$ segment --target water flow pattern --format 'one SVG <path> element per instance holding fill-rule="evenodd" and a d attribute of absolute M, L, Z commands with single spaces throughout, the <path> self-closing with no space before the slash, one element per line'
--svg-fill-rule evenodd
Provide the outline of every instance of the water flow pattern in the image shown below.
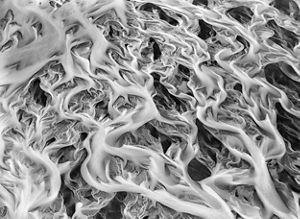
<path fill-rule="evenodd" d="M 228 219 L 293 219 L 300 218 L 300 60 L 299 33 L 300 17 L 299 0 L 70 0 L 0 0 L 0 217 L 6 219 Z"/>

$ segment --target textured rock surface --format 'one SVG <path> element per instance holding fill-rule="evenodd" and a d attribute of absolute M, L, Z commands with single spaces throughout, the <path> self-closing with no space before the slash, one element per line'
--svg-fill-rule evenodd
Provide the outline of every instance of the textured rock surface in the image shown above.
<path fill-rule="evenodd" d="M 168 219 L 233 219 L 237 218 L 254 219 L 267 219 L 272 218 L 293 219 L 300 218 L 299 204 L 300 190 L 300 99 L 299 2 L 295 0 L 245 0 L 241 1 L 205 0 L 164 0 L 160 1 L 128 0 L 2 0 L 0 7 L 0 217 L 7 219 L 57 219 L 61 218 L 84 219 Z"/>

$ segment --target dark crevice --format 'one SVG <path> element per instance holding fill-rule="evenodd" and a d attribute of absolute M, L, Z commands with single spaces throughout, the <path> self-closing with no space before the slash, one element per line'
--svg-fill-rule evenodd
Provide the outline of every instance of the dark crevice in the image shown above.
<path fill-rule="evenodd" d="M 152 44 L 153 54 L 153 59 L 156 60 L 160 58 L 162 53 L 161 52 L 160 48 L 156 41 L 151 37 L 149 40 L 149 43 Z"/>
<path fill-rule="evenodd" d="M 211 24 L 209 24 L 203 20 L 201 18 L 198 23 L 199 24 L 200 30 L 198 34 L 198 37 L 204 40 L 205 40 L 211 37 L 216 35 L 216 33 Z"/>
<path fill-rule="evenodd" d="M 54 62 L 50 62 L 49 67 L 49 68 L 55 72 L 65 74 L 65 70 L 62 64 L 58 62 L 52 61 Z"/>
<path fill-rule="evenodd" d="M 187 111 L 188 104 L 183 100 L 171 94 L 165 86 L 161 84 L 159 80 L 160 76 L 156 73 L 151 73 L 154 79 L 154 86 L 157 93 L 156 94 L 153 98 L 154 101 L 156 105 L 160 110 L 164 110 L 168 111 L 174 109 L 182 113 Z"/>
<path fill-rule="evenodd" d="M 70 217 L 72 217 L 75 212 L 76 209 L 75 204 L 76 206 L 75 200 L 75 196 L 72 190 L 70 189 L 65 185 L 63 177 L 62 176 L 62 181 L 63 183 L 61 184 L 60 193 L 61 193 L 63 198 L 63 202 L 65 206 L 67 215 Z"/>
<path fill-rule="evenodd" d="M 161 77 L 158 73 L 154 72 L 152 72 L 151 75 L 153 77 L 154 81 L 160 82 L 158 81 L 160 81 L 160 77 Z"/>
<path fill-rule="evenodd" d="M 145 126 L 147 129 L 148 130 L 150 131 L 151 136 L 155 137 L 154 138 L 158 139 L 158 138 L 160 134 L 160 132 L 158 132 L 158 131 L 155 127 L 148 123 L 146 123 Z"/>
<path fill-rule="evenodd" d="M 108 102 L 106 100 L 102 100 L 95 104 L 95 119 L 97 120 L 101 118 L 103 118 L 109 116 L 108 109 Z"/>
<path fill-rule="evenodd" d="M 198 129 L 198 139 L 200 144 L 203 143 L 207 143 L 207 145 L 208 145 L 219 151 L 221 151 L 223 147 L 223 145 L 220 140 L 215 137 L 211 132 L 206 129 L 203 123 L 198 120 L 200 119 L 196 119 L 196 125 Z"/>
<path fill-rule="evenodd" d="M 81 167 L 80 165 L 76 165 L 78 166 L 74 166 L 72 170 L 70 172 L 70 178 L 75 180 L 79 178 L 78 177 L 82 174 L 80 173 Z"/>
<path fill-rule="evenodd" d="M 168 137 L 168 136 L 161 134 L 160 138 L 162 147 L 164 153 L 166 153 L 169 148 L 172 144 L 172 142 L 171 138 Z"/>
<path fill-rule="evenodd" d="M 211 59 L 212 60 L 204 61 L 202 64 L 206 66 L 220 67 L 219 63 L 215 60 Z"/>
<path fill-rule="evenodd" d="M 264 68 L 264 72 L 266 80 L 271 84 L 277 87 L 282 88 L 288 93 L 290 92 L 288 91 L 295 92 L 299 95 L 300 95 L 300 83 L 290 78 L 287 74 L 294 74 L 294 72 L 288 72 L 285 75 L 285 71 L 291 70 L 291 69 L 287 67 L 287 63 L 283 69 L 283 65 L 280 61 L 280 63 L 271 63 L 267 64 Z"/>
<path fill-rule="evenodd" d="M 29 90 L 29 92 L 33 97 L 36 103 L 44 107 L 47 105 L 47 101 L 49 97 L 50 99 L 50 95 L 43 90 L 41 89 L 40 84 L 41 82 L 39 78 L 38 78 L 31 82 L 31 84 Z"/>
<path fill-rule="evenodd" d="M 127 192 L 120 191 L 122 192 L 117 192 L 116 196 L 115 197 L 119 202 L 123 202 L 127 196 Z"/>
<path fill-rule="evenodd" d="M 286 47 L 292 50 L 299 42 L 298 37 L 295 33 L 284 28 L 278 25 L 277 24 L 274 20 L 271 20 L 267 22 L 266 27 L 270 29 L 274 32 L 273 36 L 272 36 L 268 39 L 272 41 L 275 43 L 284 48 Z"/>
<path fill-rule="evenodd" d="M 63 163 L 73 160 L 74 158 L 75 147 L 72 145 L 68 146 L 67 146 L 59 149 L 56 153 L 57 153 L 57 157 L 59 158 L 58 163 Z"/>
<path fill-rule="evenodd" d="M 195 5 L 201 5 L 208 6 L 208 0 L 193 0 L 192 4 Z"/>
<path fill-rule="evenodd" d="M 57 138 L 53 137 L 49 139 L 48 139 L 45 144 L 45 146 L 47 146 L 56 141 L 56 139 Z"/>
<path fill-rule="evenodd" d="M 277 9 L 281 12 L 298 20 L 299 18 L 299 8 L 296 2 L 292 0 L 274 0 L 274 1 L 270 3 L 270 5 Z"/>
<path fill-rule="evenodd" d="M 43 35 L 43 26 L 41 22 L 36 22 L 32 25 L 36 30 L 38 35 L 41 36 Z"/>
<path fill-rule="evenodd" d="M 295 78 L 295 74 L 297 74 L 291 66 L 283 62 L 279 62 L 277 63 L 271 63 L 267 64 L 264 68 L 264 74 L 266 79 L 269 83 L 282 90 L 286 93 L 286 94 L 291 103 L 295 105 L 295 106 L 300 105 L 299 96 L 300 98 L 300 84 L 299 82 L 292 79 L 293 78 Z"/>
<path fill-rule="evenodd" d="M 78 180 L 81 176 L 81 167 L 82 161 L 83 163 L 86 158 L 87 158 L 88 154 L 86 150 L 81 150 L 80 153 L 79 158 L 76 159 L 76 165 L 72 167 L 72 170 L 70 172 L 70 179 L 73 180 Z"/>
<path fill-rule="evenodd" d="M 244 47 L 244 50 L 247 50 L 250 46 L 250 44 L 246 39 L 239 35 L 237 35 L 236 40 L 241 43 Z"/>
<path fill-rule="evenodd" d="M 108 21 L 107 24 L 108 28 L 107 35 L 105 37 L 107 40 L 112 42 L 118 40 L 119 40 L 120 36 L 121 36 L 123 31 L 124 31 L 122 27 L 118 22 L 114 21 Z"/>
<path fill-rule="evenodd" d="M 172 137 L 170 137 L 158 131 L 154 126 L 149 123 L 148 122 L 145 126 L 149 131 L 151 136 L 153 136 L 155 138 L 160 140 L 162 148 L 164 153 L 166 153 L 169 148 L 172 144 L 173 140 L 172 142 Z"/>
<path fill-rule="evenodd" d="M 187 167 L 187 171 L 192 180 L 196 181 L 200 181 L 210 176 L 211 174 L 210 170 L 205 165 L 200 162 L 195 158 L 189 162 L 189 163 Z"/>
<path fill-rule="evenodd" d="M 99 213 L 98 213 L 92 218 L 95 219 L 104 219 L 104 217 Z"/>
<path fill-rule="evenodd" d="M 221 141 L 219 140 L 205 128 L 204 124 L 197 119 L 196 120 L 196 125 L 198 129 L 198 132 L 197 136 L 199 147 L 200 150 L 203 155 L 208 157 L 213 161 L 216 163 L 217 161 L 217 154 L 218 154 L 222 151 L 223 147 L 223 145 Z"/>
<path fill-rule="evenodd" d="M 240 6 L 238 7 L 232 8 L 226 11 L 226 14 L 229 15 L 238 21 L 239 23 L 244 24 L 249 23 L 251 20 L 254 14 L 251 9 L 245 6 Z"/>
<path fill-rule="evenodd" d="M 300 151 L 300 147 L 299 144 L 300 140 L 299 136 L 300 130 L 300 119 L 286 111 L 281 105 L 280 103 L 276 103 L 275 106 L 277 113 L 277 128 L 282 137 L 291 144 L 291 148 L 295 151 Z"/>
<path fill-rule="evenodd" d="M 284 170 L 282 171 L 278 174 L 279 178 L 279 180 L 289 187 L 291 190 L 297 193 L 299 193 L 300 191 L 300 186 L 296 181 L 294 178 L 288 171 Z"/>
<path fill-rule="evenodd" d="M 240 92 L 242 92 L 242 85 L 240 83 L 236 83 L 233 88 L 235 89 L 233 90 L 236 90 Z"/>
<path fill-rule="evenodd" d="M 87 138 L 88 134 L 89 133 L 83 132 L 81 133 L 80 134 L 80 140 L 83 141 Z"/>
<path fill-rule="evenodd" d="M 185 76 L 190 77 L 190 69 L 187 67 L 181 64 L 178 65 L 178 70 L 184 74 Z"/>
<path fill-rule="evenodd" d="M 159 15 L 160 19 L 165 21 L 171 25 L 173 26 L 177 26 L 179 24 L 177 20 L 166 14 L 164 10 L 158 6 L 154 4 L 150 3 L 144 3 L 140 8 L 140 10 L 148 12 L 154 13 L 154 11 L 157 11 L 158 15 Z"/>

